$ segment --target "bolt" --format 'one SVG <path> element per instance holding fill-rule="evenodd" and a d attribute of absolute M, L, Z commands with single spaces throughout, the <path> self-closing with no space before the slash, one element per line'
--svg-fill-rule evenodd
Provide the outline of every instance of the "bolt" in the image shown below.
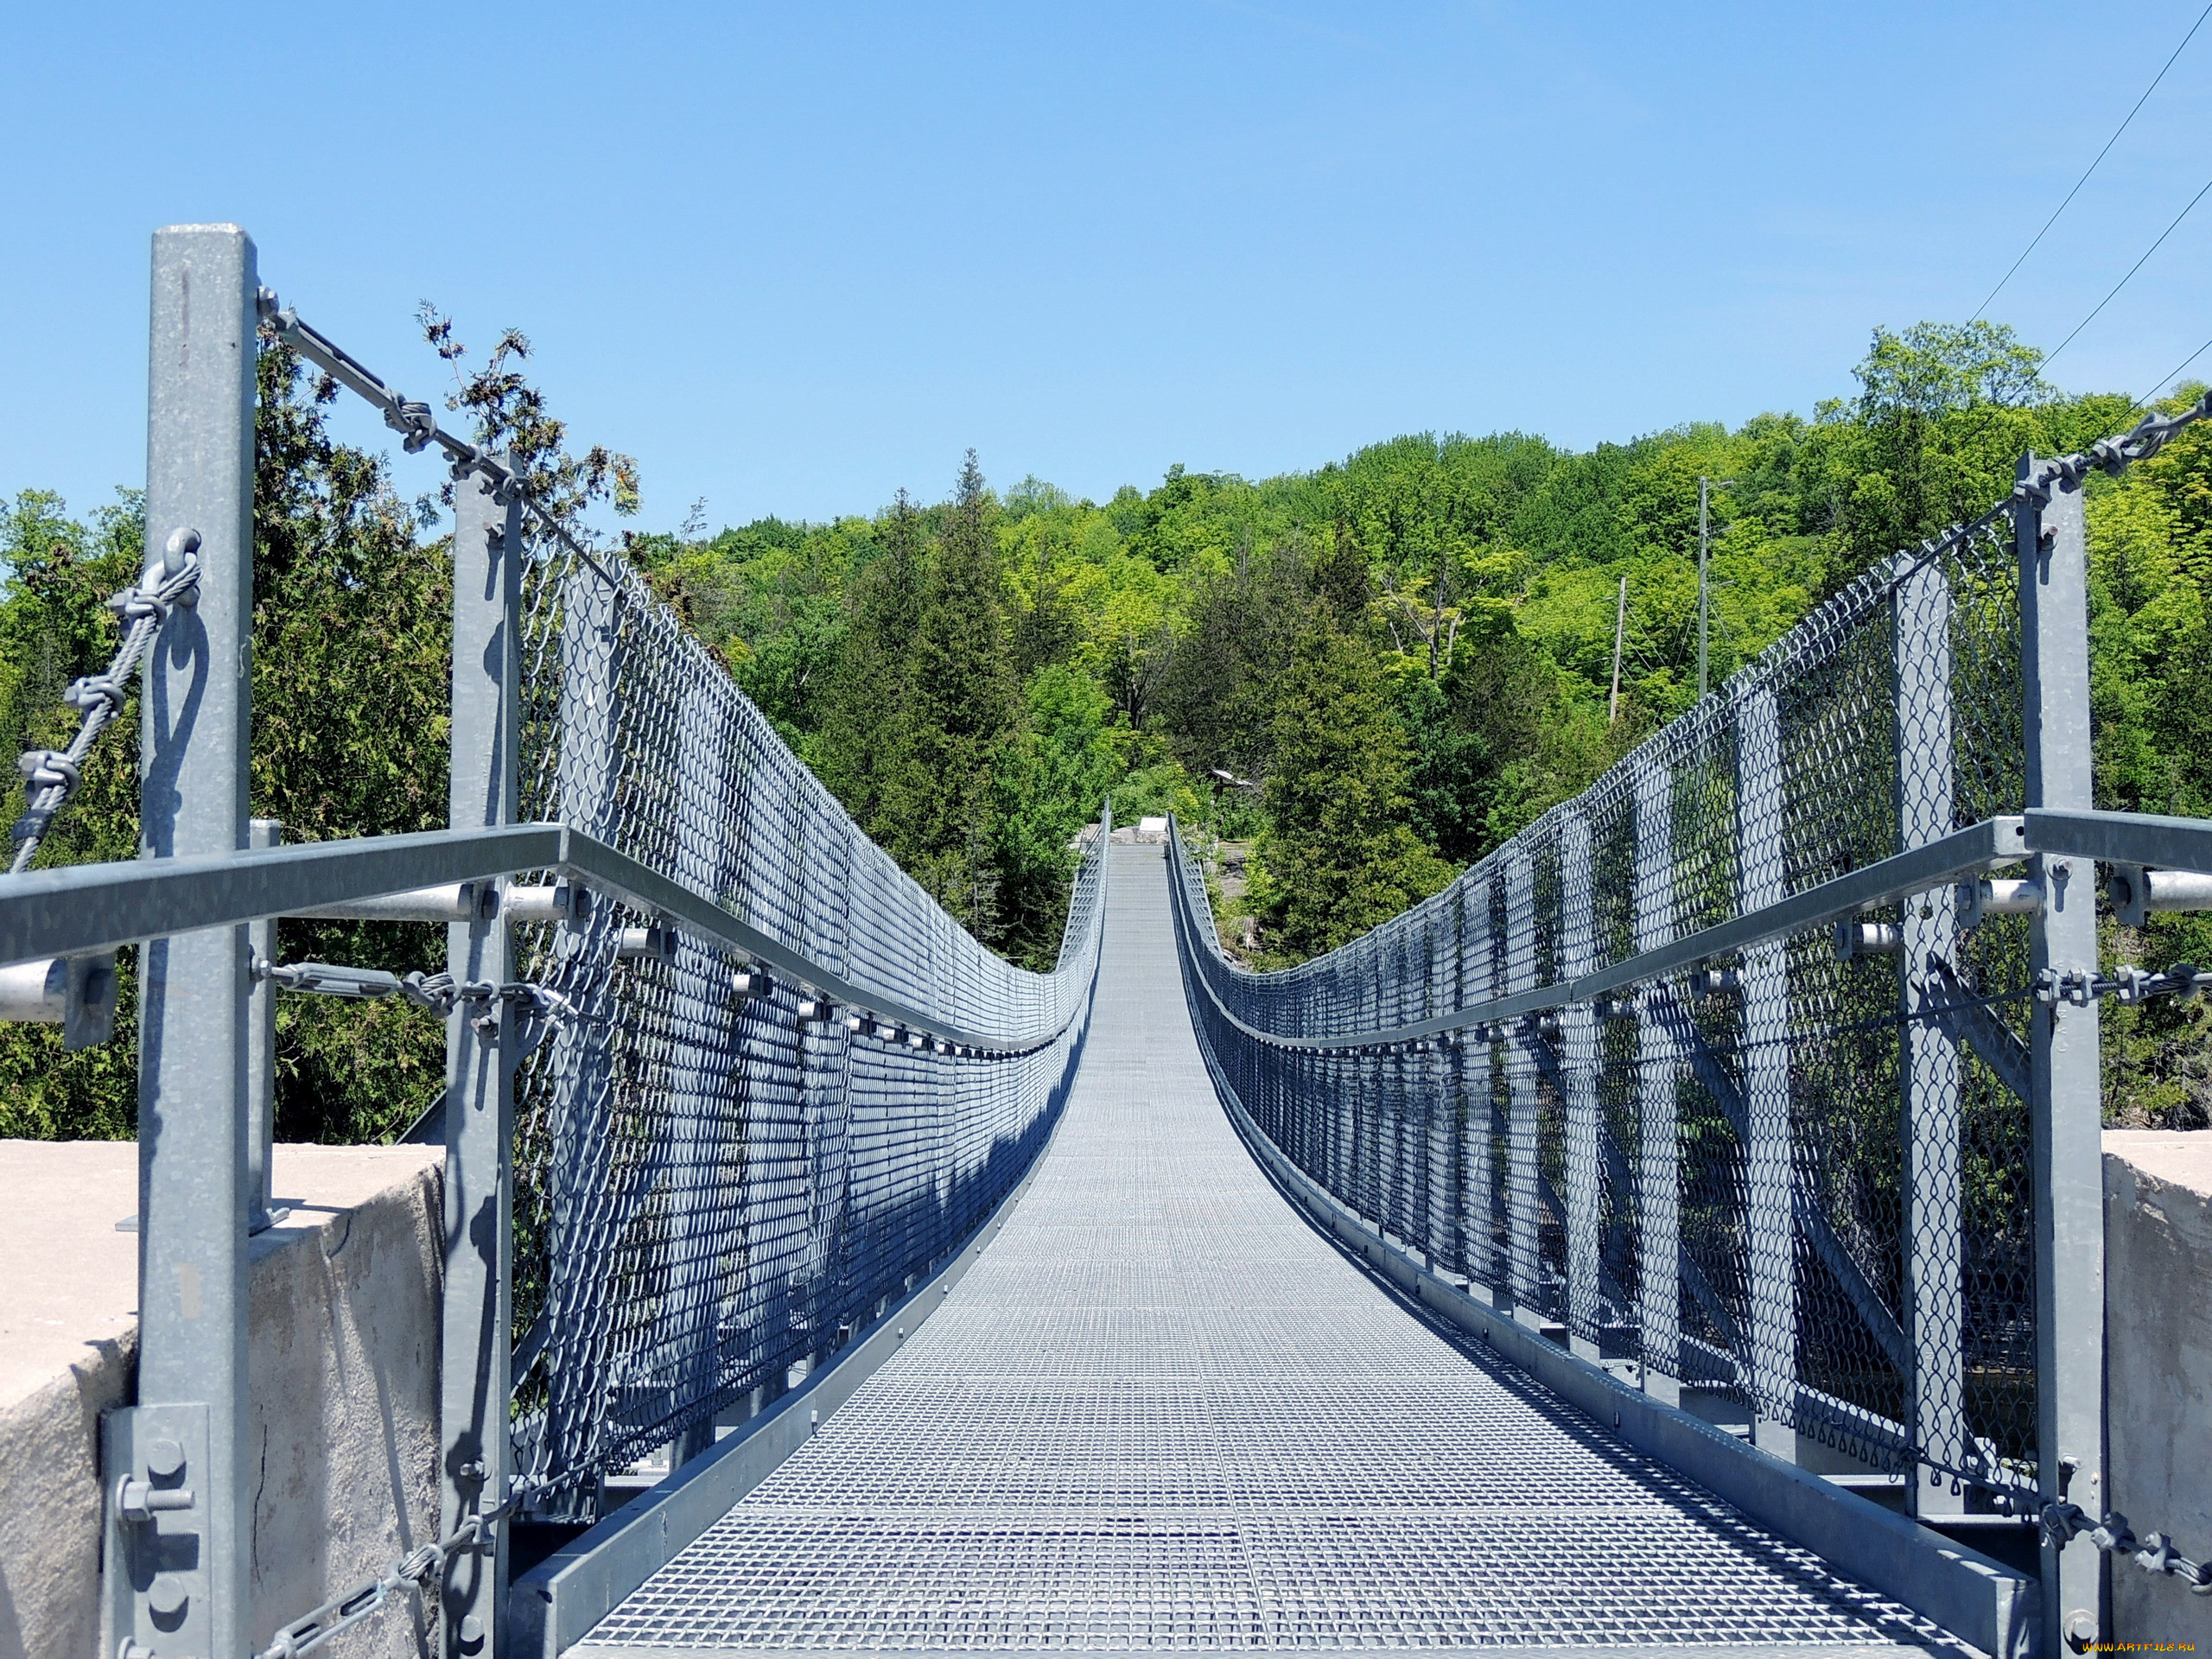
<path fill-rule="evenodd" d="M 187 1605 L 189 1599 L 188 1587 L 184 1580 L 177 1575 L 164 1573 L 156 1577 L 148 1592 L 148 1603 L 154 1614 L 162 1618 L 173 1618 L 181 1613 Z"/>
<path fill-rule="evenodd" d="M 146 1450 L 145 1463 L 149 1472 L 157 1479 L 171 1478 L 181 1473 L 187 1465 L 182 1447 L 174 1440 L 162 1438 L 151 1440 Z"/>
<path fill-rule="evenodd" d="M 2097 1642 L 2100 1635 L 2099 1621 L 2095 1614 L 2090 1611 L 2077 1609 L 2067 1614 L 2064 1628 L 2068 1645 L 2076 1651 L 2082 1651 Z"/>
<path fill-rule="evenodd" d="M 481 1649 L 485 1641 L 485 1627 L 480 1616 L 472 1613 L 462 1618 L 458 1629 L 459 1643 L 465 1650 L 474 1652 Z"/>

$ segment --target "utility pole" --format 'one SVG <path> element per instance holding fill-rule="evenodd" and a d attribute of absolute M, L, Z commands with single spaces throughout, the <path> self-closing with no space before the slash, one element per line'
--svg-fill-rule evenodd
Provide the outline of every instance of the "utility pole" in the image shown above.
<path fill-rule="evenodd" d="M 1708 572 L 1709 541 L 1709 490 L 1711 486 L 1728 487 L 1736 480 L 1726 479 L 1713 479 L 1700 474 L 1699 480 L 1699 545 L 1697 566 L 1698 592 L 1698 691 L 1700 701 L 1709 691 L 1708 651 L 1709 588 Z"/>
<path fill-rule="evenodd" d="M 1609 725 L 1617 721 L 1618 706 L 1624 629 L 1627 578 L 1624 575 L 1620 581 L 1617 614 L 1616 637 L 1612 664 L 1611 688 L 1609 709 Z"/>

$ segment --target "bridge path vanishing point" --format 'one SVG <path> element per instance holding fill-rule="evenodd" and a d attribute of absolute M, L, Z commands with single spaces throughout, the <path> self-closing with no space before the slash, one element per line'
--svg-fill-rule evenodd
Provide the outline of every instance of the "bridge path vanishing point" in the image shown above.
<path fill-rule="evenodd" d="M 1945 1639 L 1562 1407 L 1509 1366 L 1470 1357 L 1338 1254 L 1273 1189 L 1224 1114 L 1194 1038 L 1176 961 L 1164 862 L 1155 848 L 1115 848 L 1095 1024 L 1066 1114 L 1028 1192 L 944 1306 L 798 1454 L 569 1650 L 575 1659 L 744 1651 L 1608 1646 L 1896 1651 Z"/>

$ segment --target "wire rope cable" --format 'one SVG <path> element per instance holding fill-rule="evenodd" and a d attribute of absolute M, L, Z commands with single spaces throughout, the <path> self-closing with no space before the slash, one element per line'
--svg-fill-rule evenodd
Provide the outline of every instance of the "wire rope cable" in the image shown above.
<path fill-rule="evenodd" d="M 2148 100 L 2208 16 L 2212 16 L 2212 3 L 2208 3 L 2143 93 L 2069 191 L 1984 300 L 1976 307 L 1974 315 L 1980 317 L 2007 284 L 2088 181 Z"/>
<path fill-rule="evenodd" d="M 2040 367 L 2047 368 L 2119 294 L 2208 194 L 2212 194 L 2212 179 L 2209 179 L 2133 265 L 2050 353 L 2043 359 Z"/>

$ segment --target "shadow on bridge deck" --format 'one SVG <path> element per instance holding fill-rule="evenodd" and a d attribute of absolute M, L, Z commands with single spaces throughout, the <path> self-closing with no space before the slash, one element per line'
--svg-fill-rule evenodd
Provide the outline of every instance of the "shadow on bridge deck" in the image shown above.
<path fill-rule="evenodd" d="M 1183 1004 L 1160 852 L 1116 848 L 1096 1021 L 1067 1114 L 1026 1198 L 943 1306 L 802 1451 L 599 1624 L 575 1656 L 920 1650 L 1608 1647 L 1687 1651 L 1816 1646 L 1833 1653 L 1954 1645 L 1553 1401 L 1516 1372 L 1448 1343 L 1312 1231 L 1252 1163 L 1216 1100 Z"/>

